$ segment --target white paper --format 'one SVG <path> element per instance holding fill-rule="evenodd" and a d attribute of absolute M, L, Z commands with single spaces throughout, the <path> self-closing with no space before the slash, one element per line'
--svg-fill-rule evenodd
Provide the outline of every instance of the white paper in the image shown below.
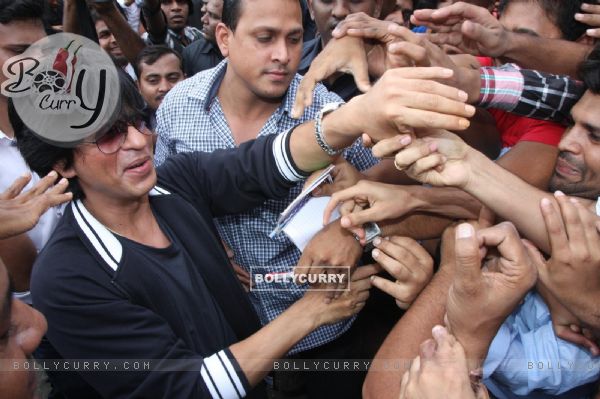
<path fill-rule="evenodd" d="M 322 223 L 324 210 L 331 197 L 327 196 L 325 197 L 311 197 L 306 203 L 287 223 L 283 229 L 284 232 L 298 248 L 302 251 L 311 239 L 324 227 Z M 332 213 L 330 222 L 337 220 L 340 215 L 337 207 Z"/>

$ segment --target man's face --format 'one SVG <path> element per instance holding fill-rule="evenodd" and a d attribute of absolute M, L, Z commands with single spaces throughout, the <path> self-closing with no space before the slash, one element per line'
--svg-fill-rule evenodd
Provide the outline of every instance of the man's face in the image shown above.
<path fill-rule="evenodd" d="M 125 66 L 128 62 L 119 46 L 116 41 L 114 36 L 108 28 L 105 22 L 101 20 L 97 20 L 95 24 L 96 31 L 99 41 L 101 48 L 112 56 L 113 56 L 119 66 Z"/>
<path fill-rule="evenodd" d="M 46 36 L 42 22 L 37 20 L 28 20 L 24 21 L 16 21 L 5 24 L 0 24 L 0 85 L 7 79 L 1 71 L 2 65 L 9 59 L 22 53 L 32 44 Z"/>
<path fill-rule="evenodd" d="M 215 31 L 217 24 L 221 21 L 223 6 L 223 0 L 208 0 L 206 5 L 204 14 L 202 18 L 203 28 L 202 30 L 206 38 L 212 42 L 215 42 Z"/>
<path fill-rule="evenodd" d="M 324 45 L 328 43 L 331 38 L 331 33 L 338 23 L 345 19 L 347 15 L 360 12 L 363 12 L 372 17 L 378 18 L 381 5 L 381 0 L 309 0 L 309 6 L 311 14 L 314 20 Z"/>
<path fill-rule="evenodd" d="M 600 194 L 600 114 L 597 110 L 600 106 L 600 96 L 587 91 L 580 101 L 574 106 L 571 113 L 574 123 L 565 133 L 559 145 L 559 154 L 553 175 L 550 181 L 550 191 L 559 190 L 569 195 L 590 199 L 596 199 Z"/>
<path fill-rule="evenodd" d="M 512 1 L 505 9 L 499 19 L 501 23 L 507 30 L 519 33 L 524 33 L 551 39 L 562 39 L 563 35 L 558 26 L 549 19 L 537 2 L 525 1 Z"/>
<path fill-rule="evenodd" d="M 12 298 L 8 274 L 4 265 L 0 259 L 0 397 L 15 399 L 32 399 L 37 388 L 37 380 L 35 371 L 23 371 L 26 361 L 31 358 L 32 352 L 36 349 L 47 329 L 46 320 L 42 314 L 20 301 Z M 15 370 L 18 364 L 20 370 Z"/>
<path fill-rule="evenodd" d="M 184 78 L 179 59 L 173 54 L 166 54 L 161 57 L 151 65 L 145 63 L 141 63 L 140 68 L 140 75 L 138 84 L 141 94 L 148 105 L 152 110 L 156 110 L 161 103 L 164 97 L 171 89 L 175 84 L 183 80 Z"/>
<path fill-rule="evenodd" d="M 190 11 L 188 2 L 184 0 L 161 0 L 161 8 L 165 15 L 166 16 L 168 28 L 176 31 L 180 31 L 187 25 L 189 13 Z"/>
<path fill-rule="evenodd" d="M 156 174 L 153 164 L 152 154 L 153 144 L 152 136 L 142 133 L 133 126 L 128 126 L 127 135 L 120 149 L 112 154 L 105 154 L 99 150 L 96 144 L 86 143 L 76 148 L 74 152 L 74 162 L 70 169 L 60 171 L 62 175 L 69 178 L 76 177 L 86 196 L 87 201 L 103 205 L 130 203 L 142 200 L 156 183 Z"/>
<path fill-rule="evenodd" d="M 241 14 L 235 32 L 231 31 L 222 24 L 219 25 L 219 32 L 223 32 L 219 37 L 219 45 L 224 56 L 229 57 L 228 74 L 258 98 L 269 100 L 279 100 L 286 92 L 297 70 L 301 57 L 303 32 L 300 6 L 298 0 L 245 0 L 242 4 Z"/>

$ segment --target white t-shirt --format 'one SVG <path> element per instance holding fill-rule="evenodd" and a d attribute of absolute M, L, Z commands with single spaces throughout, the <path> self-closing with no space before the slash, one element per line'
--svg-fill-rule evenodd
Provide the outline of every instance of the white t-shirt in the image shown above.
<path fill-rule="evenodd" d="M 4 192 L 17 178 L 30 171 L 13 140 L 0 131 L 0 159 L 1 163 L 0 170 L 0 192 Z M 56 207 L 47 211 L 40 219 L 37 225 L 27 233 L 39 253 L 50 237 L 62 213 L 63 207 Z M 29 189 L 40 180 L 39 176 L 33 172 L 32 181 L 25 187 L 24 191 Z M 25 293 L 16 293 L 15 296 L 28 303 L 29 292 Z"/>

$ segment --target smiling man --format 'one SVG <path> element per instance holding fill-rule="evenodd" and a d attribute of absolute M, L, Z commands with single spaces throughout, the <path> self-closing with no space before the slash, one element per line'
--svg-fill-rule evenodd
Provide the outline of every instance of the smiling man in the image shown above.
<path fill-rule="evenodd" d="M 183 72 L 181 56 L 174 50 L 165 46 L 147 46 L 140 54 L 134 67 L 137 75 L 139 79 L 137 83 L 141 94 L 148 106 L 151 113 L 150 127 L 153 131 L 156 126 L 155 112 L 168 92 L 179 82 L 183 80 L 185 76 Z"/>

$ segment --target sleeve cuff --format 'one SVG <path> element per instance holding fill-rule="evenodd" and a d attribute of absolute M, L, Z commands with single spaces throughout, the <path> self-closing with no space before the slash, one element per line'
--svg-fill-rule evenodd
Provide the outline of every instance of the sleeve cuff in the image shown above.
<path fill-rule="evenodd" d="M 306 179 L 310 174 L 299 169 L 294 161 L 291 153 L 290 142 L 291 134 L 295 128 L 295 126 L 284 133 L 277 136 L 273 143 L 273 151 L 277 167 L 279 172 L 284 178 L 290 182 L 297 182 Z"/>
<path fill-rule="evenodd" d="M 498 108 L 506 111 L 510 111 L 516 107 L 524 89 L 524 78 L 520 70 L 512 69 L 500 69 L 492 67 L 480 67 L 481 77 L 481 83 L 480 96 L 478 105 L 484 108 Z"/>
<path fill-rule="evenodd" d="M 213 398 L 232 399 L 237 399 L 245 397 L 250 387 L 248 382 L 239 365 L 228 348 L 209 357 L 205 358 L 200 371 L 201 376 L 210 393 Z"/>

